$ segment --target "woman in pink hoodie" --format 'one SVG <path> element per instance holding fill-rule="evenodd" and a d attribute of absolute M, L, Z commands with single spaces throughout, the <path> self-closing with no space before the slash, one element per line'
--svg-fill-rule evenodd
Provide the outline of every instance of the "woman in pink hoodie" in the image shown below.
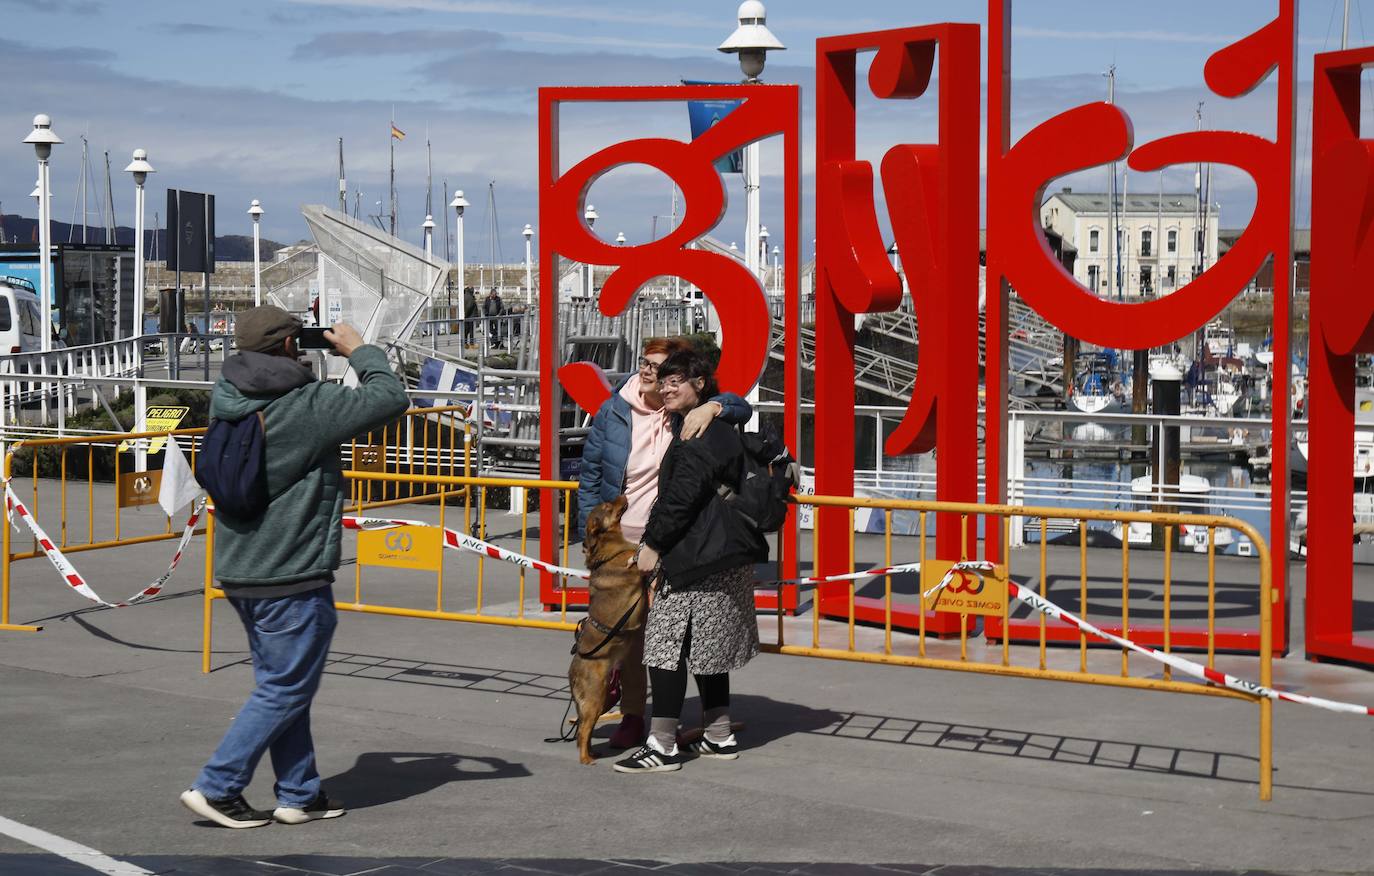
<path fill-rule="evenodd" d="M 692 348 L 684 338 L 650 338 L 644 345 L 637 374 L 628 378 L 596 413 L 584 447 L 578 494 L 578 537 L 592 508 L 625 494 L 629 504 L 620 524 L 627 540 L 639 544 L 657 494 L 659 468 L 673 435 L 657 384 L 657 368 L 671 353 Z M 625 749 L 639 745 L 645 734 L 644 712 L 647 695 L 647 679 L 642 662 L 642 630 L 621 670 L 621 698 L 622 722 L 610 739 L 611 748 Z M 737 395 L 722 392 L 692 411 L 685 419 L 682 430 L 683 440 L 701 435 L 717 416 L 736 424 L 749 421 L 753 408 Z"/>

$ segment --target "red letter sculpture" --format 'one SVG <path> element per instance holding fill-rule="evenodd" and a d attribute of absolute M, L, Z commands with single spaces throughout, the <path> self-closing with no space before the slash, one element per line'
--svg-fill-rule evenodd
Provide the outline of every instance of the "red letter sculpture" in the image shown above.
<path fill-rule="evenodd" d="M 881 99 L 912 99 L 921 96 L 929 85 L 938 48 L 938 143 L 896 145 L 885 153 L 881 168 L 887 210 L 906 271 L 921 336 L 917 374 L 907 412 L 885 447 L 890 456 L 937 450 L 937 500 L 977 502 L 978 115 L 979 85 L 979 38 L 977 25 L 946 24 L 820 39 L 817 43 L 817 100 L 816 443 L 816 492 L 828 495 L 852 495 L 855 450 L 854 315 L 895 310 L 901 302 L 902 284 L 887 259 L 873 204 L 873 170 L 869 162 L 855 159 L 856 55 L 876 48 L 867 79 L 870 92 Z M 851 529 L 846 508 L 818 508 L 818 575 L 848 571 Z M 948 514 L 936 521 L 936 555 L 942 559 L 961 560 L 961 546 L 976 543 L 972 521 L 962 543 L 958 515 Z M 931 612 L 926 629 L 937 634 L 957 631 L 958 617 Z M 881 620 L 882 604 L 855 598 L 857 618 Z M 827 585 L 820 590 L 821 610 L 841 599 L 849 585 Z M 915 610 L 893 610 L 899 624 L 916 627 Z M 847 614 L 847 601 L 830 609 Z"/>
<path fill-rule="evenodd" d="M 719 382 L 722 389 L 744 394 L 758 382 L 769 356 L 772 320 L 760 282 L 733 258 L 687 246 L 718 225 L 726 209 L 726 191 L 714 161 L 748 143 L 776 135 L 784 137 L 786 284 L 786 372 L 784 437 L 792 448 L 799 447 L 796 402 L 798 396 L 797 343 L 800 165 L 798 86 L 721 86 L 542 88 L 540 93 L 540 273 L 544 304 L 540 311 L 541 477 L 549 481 L 560 477 L 560 435 L 565 413 L 562 396 L 565 390 L 584 411 L 592 414 L 610 394 L 603 376 L 591 363 L 572 363 L 558 368 L 562 354 L 556 281 L 559 256 L 590 264 L 615 266 L 599 295 L 599 308 L 606 316 L 620 315 L 638 291 L 657 276 L 677 276 L 702 289 L 719 316 L 722 334 Z M 679 102 L 705 100 L 742 100 L 742 104 L 694 141 L 650 138 L 621 141 L 601 150 L 560 172 L 558 106 L 565 102 Z M 615 246 L 597 237 L 583 220 L 587 190 L 601 175 L 623 164 L 644 164 L 658 169 L 674 181 L 685 197 L 684 220 L 666 236 L 639 246 Z M 552 563 L 562 543 L 557 493 L 545 490 L 540 507 L 540 557 Z M 541 581 L 541 600 L 548 605 L 560 603 L 562 583 L 545 574 Z M 570 602 L 586 603 L 585 589 L 569 592 Z M 795 557 L 785 557 L 785 567 L 795 567 Z M 794 530 L 789 526 L 780 538 L 781 544 Z"/>
<path fill-rule="evenodd" d="M 1359 138 L 1361 71 L 1374 64 L 1374 48 L 1319 54 L 1315 58 L 1312 170 L 1312 287 L 1310 313 L 1307 569 L 1305 649 L 1308 655 L 1374 664 L 1374 640 L 1354 636 L 1352 523 L 1354 512 L 1355 354 L 1374 352 L 1374 300 L 1367 288 L 1374 264 L 1374 243 L 1369 236 L 1374 215 L 1374 141 Z M 1275 552 L 1286 546 L 1275 542 Z"/>
<path fill-rule="evenodd" d="M 1010 288 L 1050 322 L 1073 337 L 1103 346 L 1142 349 L 1170 343 L 1203 326 L 1249 283 L 1269 255 L 1274 257 L 1274 376 L 1272 436 L 1273 465 L 1270 540 L 1273 545 L 1273 586 L 1280 597 L 1274 613 L 1275 649 L 1286 649 L 1286 549 L 1288 525 L 1289 343 L 1292 256 L 1295 0 L 1280 0 L 1278 16 L 1258 31 L 1211 55 L 1203 74 L 1211 92 L 1232 99 L 1251 91 L 1277 68 L 1276 140 L 1235 132 L 1199 131 L 1165 137 L 1133 149 L 1131 121 L 1119 107 L 1101 102 L 1076 107 L 1038 125 L 1012 146 L 1009 141 L 1011 0 L 990 0 L 987 171 L 987 412 L 986 501 L 1003 502 L 1006 465 L 1006 300 Z M 1059 176 L 1125 158 L 1136 171 L 1153 171 L 1169 165 L 1214 162 L 1241 168 L 1254 180 L 1258 196 L 1251 222 L 1234 246 L 1207 271 L 1168 296 L 1138 304 L 1108 301 L 1077 283 L 1050 252 L 1037 216 L 1046 187 Z M 1257 648 L 1257 630 L 1217 632 L 1218 647 Z M 1205 630 L 1175 631 L 1172 644 L 1186 646 L 1206 644 Z M 1161 631 L 1132 625 L 1132 637 L 1143 644 L 1162 641 Z M 1000 558 L 1001 533 L 991 526 L 986 544 L 988 558 Z M 1052 623 L 1051 636 L 1076 639 L 1078 634 L 1066 625 Z M 989 635 L 996 635 L 1001 623 L 992 622 Z M 1039 624 L 1020 625 L 1028 635 Z"/>

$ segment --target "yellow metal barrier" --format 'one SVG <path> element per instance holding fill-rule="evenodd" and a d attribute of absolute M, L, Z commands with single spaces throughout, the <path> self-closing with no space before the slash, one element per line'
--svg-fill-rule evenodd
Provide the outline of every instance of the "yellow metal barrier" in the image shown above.
<path fill-rule="evenodd" d="M 1118 635 L 1130 639 L 1130 522 L 1148 523 L 1165 528 L 1163 559 L 1163 651 L 1169 653 L 1175 645 L 1171 634 L 1174 566 L 1173 533 L 1184 524 L 1209 528 L 1207 567 L 1207 667 L 1214 668 L 1216 625 L 1216 586 L 1215 529 L 1229 529 L 1248 537 L 1255 545 L 1255 557 L 1248 561 L 1257 569 L 1259 624 L 1259 684 L 1272 687 L 1272 587 L 1267 543 L 1251 525 L 1239 519 L 1220 516 L 1021 506 L 991 505 L 798 495 L 799 505 L 849 508 L 883 510 L 883 567 L 916 561 L 922 565 L 919 590 L 930 590 L 943 574 L 943 568 L 927 550 L 927 516 L 937 513 L 949 520 L 958 515 L 963 532 L 969 519 L 981 516 L 987 526 L 1002 525 L 1004 549 L 996 576 L 1003 582 L 1013 577 L 1010 529 L 1013 518 L 1040 520 L 1037 587 L 1040 597 L 1046 597 L 1048 570 L 1046 537 L 1048 520 L 1077 520 L 1079 538 L 1079 605 L 1070 608 L 1086 620 L 1088 601 L 1087 520 L 1120 522 L 1124 528 L 1120 555 L 1121 611 Z M 921 618 L 912 655 L 896 653 L 892 639 L 894 600 L 891 575 L 885 577 L 883 604 L 883 645 L 869 652 L 855 648 L 855 581 L 819 584 L 817 597 L 833 604 L 848 600 L 847 647 L 822 647 L 820 612 L 813 608 L 810 645 L 788 644 L 782 613 L 778 613 L 776 642 L 765 644 L 764 649 L 774 653 L 1082 683 L 1247 700 L 1259 704 L 1259 785 L 1261 801 L 1272 797 L 1272 700 L 1249 693 L 1174 679 L 1167 665 L 1159 679 L 1130 675 L 1129 652 L 1122 648 L 1119 673 L 1093 672 L 1088 670 L 1089 641 L 1085 635 L 1078 635 L 1079 666 L 1076 672 L 1047 667 L 1046 620 L 1042 614 L 1036 665 L 1014 665 L 1009 640 L 1002 635 L 999 662 L 970 660 L 967 628 L 959 638 L 957 658 L 929 656 L 922 606 L 913 606 Z M 893 556 L 892 512 L 916 512 L 919 529 L 911 556 Z M 1009 596 L 1000 608 L 1001 629 L 1005 630 L 1011 609 Z M 975 559 L 965 537 L 962 560 Z M 855 540 L 851 535 L 850 566 L 854 570 Z"/>
<path fill-rule="evenodd" d="M 43 510 L 53 503 L 40 500 L 40 474 L 47 480 L 51 475 L 44 466 L 54 466 L 54 460 L 44 460 L 43 448 L 53 448 L 57 458 L 55 462 L 58 485 L 59 532 L 56 544 L 64 553 L 71 554 L 111 547 L 176 539 L 182 534 L 173 530 L 173 522 L 169 517 L 154 528 L 160 531 L 130 535 L 125 532 L 121 511 L 131 503 L 121 500 L 119 485 L 122 477 L 133 473 L 121 471 L 120 442 L 140 439 L 165 439 L 169 436 L 195 437 L 204 433 L 204 428 L 151 432 L 133 432 L 19 441 L 8 447 L 2 467 L 4 483 L 12 483 L 15 453 L 27 452 L 31 462 L 31 489 L 29 510 L 41 521 Z M 31 537 L 28 550 L 14 552 L 11 527 L 6 524 L 0 540 L 0 630 L 19 631 L 38 631 L 41 627 L 10 624 L 12 562 L 46 555 Z M 107 453 L 111 458 L 109 469 L 114 478 L 112 537 L 97 538 L 96 472 L 98 459 L 103 462 Z M 85 538 L 72 540 L 68 477 L 73 468 L 85 470 Z M 197 448 L 191 441 L 189 464 L 194 467 Z M 11 484 L 17 495 L 22 490 L 17 481 Z M 72 450 L 78 451 L 75 465 L 71 458 Z"/>
<path fill-rule="evenodd" d="M 66 554 L 180 538 L 179 522 L 165 516 L 137 517 L 132 528 L 124 512 L 129 507 L 155 504 L 157 470 L 150 472 L 138 497 L 130 494 L 128 482 L 139 474 L 132 471 L 132 452 L 120 452 L 119 445 L 136 440 L 155 442 L 177 435 L 189 452 L 188 464 L 194 469 L 203 427 L 166 431 L 128 432 L 23 440 L 8 446 L 3 463 L 4 482 L 11 482 L 17 454 L 30 463 L 28 491 L 17 479 L 11 484 L 38 520 L 53 525 L 47 517 L 57 508 L 55 543 Z M 392 424 L 340 448 L 344 465 L 364 464 L 367 469 L 394 484 L 391 494 L 374 501 L 356 489 L 350 498 L 351 509 L 464 498 L 467 517 L 471 517 L 471 502 L 466 485 L 423 479 L 422 475 L 459 476 L 471 472 L 472 458 L 466 405 L 412 409 Z M 24 550 L 15 551 L 11 529 L 6 526 L 0 549 L 0 631 L 38 631 L 38 626 L 10 624 L 11 563 L 45 555 L 31 537 Z M 403 490 L 398 480 L 403 474 L 415 477 Z M 85 489 L 71 489 L 71 482 L 84 482 Z"/>
<path fill-rule="evenodd" d="M 561 499 L 564 508 L 574 508 L 577 482 L 516 479 L 397 474 L 352 470 L 344 473 L 354 486 L 355 505 L 348 510 L 353 514 L 386 517 L 375 513 L 378 508 L 438 500 L 437 525 L 442 530 L 450 527 L 448 498 L 456 493 L 464 497 L 463 531 L 486 536 L 488 511 L 487 490 L 494 488 L 522 488 L 520 507 L 520 532 L 517 552 L 529 556 L 532 552 L 529 536 L 530 494 L 538 490 L 544 500 Z M 534 629 L 572 631 L 577 626 L 567 620 L 568 601 L 561 581 L 558 587 L 564 594 L 557 620 L 527 617 L 525 611 L 528 569 L 520 567 L 514 594 L 516 607 L 514 615 L 483 611 L 487 593 L 486 556 L 458 551 L 463 558 L 475 563 L 470 599 L 475 609 L 463 612 L 445 610 L 445 602 L 454 598 L 451 585 L 446 593 L 443 558 L 453 552 L 442 548 L 436 578 L 433 610 L 364 602 L 361 551 L 355 565 L 352 601 L 336 599 L 337 610 L 368 614 L 475 623 Z M 202 671 L 210 672 L 212 602 L 226 595 L 214 585 L 213 549 L 214 525 L 213 517 L 208 527 L 204 593 Z M 563 514 L 564 524 L 559 534 L 561 565 L 581 567 L 581 552 L 571 553 L 570 531 L 571 515 Z M 369 503 L 364 497 L 372 491 L 358 488 L 376 483 L 393 486 L 380 492 L 384 498 L 389 492 L 393 496 Z M 394 496 L 411 488 L 422 488 L 414 500 Z M 473 491 L 477 492 L 476 527 L 472 527 Z"/>

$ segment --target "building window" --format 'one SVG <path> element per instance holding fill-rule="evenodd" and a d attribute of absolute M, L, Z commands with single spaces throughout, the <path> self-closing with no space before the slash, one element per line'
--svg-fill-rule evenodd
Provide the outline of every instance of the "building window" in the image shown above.
<path fill-rule="evenodd" d="M 1178 230 L 1169 230 L 1167 233 L 1167 253 L 1175 253 L 1177 250 L 1177 244 Z"/>
<path fill-rule="evenodd" d="M 1094 253 L 1099 251 L 1100 232 L 1095 229 L 1090 231 L 1089 238 L 1089 250 Z"/>
<path fill-rule="evenodd" d="M 1088 268 L 1088 288 L 1095 294 L 1097 293 L 1100 273 L 1098 265 L 1090 265 Z"/>
<path fill-rule="evenodd" d="M 1166 286 L 1171 288 L 1175 286 L 1177 281 L 1177 275 L 1176 266 L 1170 265 L 1167 269 L 1165 284 Z"/>
<path fill-rule="evenodd" d="M 1140 255 L 1143 257 L 1150 257 L 1152 254 L 1152 249 L 1153 235 L 1151 230 L 1146 229 L 1141 231 L 1140 248 Z"/>
<path fill-rule="evenodd" d="M 1153 294 L 1153 279 L 1151 266 L 1140 266 L 1139 278 L 1140 290 L 1142 295 L 1149 295 Z"/>
<path fill-rule="evenodd" d="M 1201 228 L 1195 229 L 1195 252 L 1202 252 L 1203 248 L 1203 232 Z"/>

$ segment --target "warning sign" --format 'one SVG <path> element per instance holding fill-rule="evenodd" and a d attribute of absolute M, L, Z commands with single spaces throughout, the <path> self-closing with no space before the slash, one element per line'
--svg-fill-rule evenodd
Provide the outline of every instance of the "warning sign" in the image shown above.
<path fill-rule="evenodd" d="M 966 569 L 954 570 L 952 580 L 937 592 L 923 600 L 925 609 L 954 613 L 1001 616 L 1005 609 L 1008 591 L 1006 567 L 998 565 L 993 571 Z M 927 558 L 922 563 L 922 593 L 926 593 L 940 583 L 956 564 L 952 561 Z"/>
<path fill-rule="evenodd" d="M 145 426 L 141 431 L 152 432 L 171 431 L 177 429 L 189 411 L 188 406 L 149 406 L 146 415 Z M 166 443 L 166 438 L 161 436 L 148 439 L 147 453 L 154 454 L 160 452 Z M 132 449 L 137 442 L 127 440 L 120 443 L 118 450 L 122 452 Z"/>
<path fill-rule="evenodd" d="M 147 471 L 145 472 L 129 472 L 121 473 L 118 485 L 118 504 L 121 508 L 155 504 L 158 502 L 162 471 Z"/>
<path fill-rule="evenodd" d="M 365 565 L 374 565 L 417 570 L 439 571 L 442 560 L 442 531 L 435 527 L 413 526 L 402 526 L 383 530 L 361 530 L 358 535 L 358 563 Z"/>

